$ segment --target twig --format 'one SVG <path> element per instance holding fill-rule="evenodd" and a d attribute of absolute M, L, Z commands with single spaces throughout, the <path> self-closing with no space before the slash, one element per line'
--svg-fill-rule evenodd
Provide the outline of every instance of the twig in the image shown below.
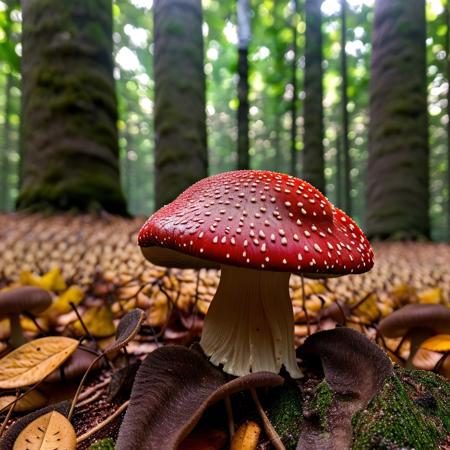
<path fill-rule="evenodd" d="M 7 414 L 4 420 L 0 429 L 0 437 L 2 436 L 5 429 L 8 421 L 13 411 L 18 400 L 18 395 L 19 391 L 17 389 L 16 394 L 16 399 L 12 402 Z"/>
<path fill-rule="evenodd" d="M 78 403 L 77 403 L 76 407 L 81 407 L 86 405 L 97 399 L 102 393 L 102 391 L 98 390 L 95 394 L 88 398 L 86 398 Z"/>
<path fill-rule="evenodd" d="M 111 377 L 109 377 L 97 384 L 88 388 L 82 393 L 79 395 L 78 400 L 82 401 L 86 399 L 91 393 L 97 391 L 95 390 L 100 389 L 103 387 L 107 385 L 111 382 Z"/>
<path fill-rule="evenodd" d="M 258 398 L 255 388 L 250 388 L 250 392 L 257 409 L 262 421 L 265 432 L 271 443 L 275 448 L 277 450 L 286 450 L 284 445 L 281 440 L 278 434 L 272 425 L 265 412 Z"/>
<path fill-rule="evenodd" d="M 70 422 L 72 416 L 79 396 L 84 383 L 93 366 L 106 354 L 102 353 L 93 360 L 84 374 L 81 380 L 74 397 L 72 401 L 71 406 L 67 417 Z"/>
<path fill-rule="evenodd" d="M 94 434 L 105 426 L 107 425 L 121 414 L 127 407 L 129 403 L 129 400 L 128 400 L 120 406 L 114 413 L 102 422 L 101 422 L 87 432 L 77 438 L 77 444 L 79 444 Z"/>

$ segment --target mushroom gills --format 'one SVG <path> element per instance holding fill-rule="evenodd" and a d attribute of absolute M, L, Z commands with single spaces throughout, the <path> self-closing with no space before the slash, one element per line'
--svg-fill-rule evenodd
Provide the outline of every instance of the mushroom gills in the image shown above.
<path fill-rule="evenodd" d="M 278 374 L 283 364 L 293 378 L 301 378 L 303 375 L 296 362 L 294 342 L 294 324 L 292 304 L 289 294 L 289 273 L 265 271 L 227 266 L 222 266 L 219 286 L 206 316 L 200 344 L 212 363 L 216 365 L 223 364 L 223 370 L 227 373 L 237 376 L 245 375 L 251 372 L 266 371 Z"/>

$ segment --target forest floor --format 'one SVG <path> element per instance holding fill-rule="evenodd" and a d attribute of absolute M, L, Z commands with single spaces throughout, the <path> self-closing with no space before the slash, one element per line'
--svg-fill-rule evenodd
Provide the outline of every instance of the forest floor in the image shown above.
<path fill-rule="evenodd" d="M 52 309 L 34 318 L 22 316 L 21 324 L 29 341 L 44 336 L 65 336 L 77 339 L 97 354 L 113 343 L 118 323 L 127 312 L 137 307 L 145 311 L 145 318 L 139 331 L 126 347 L 126 353 L 117 352 L 90 374 L 78 399 L 72 422 L 78 437 L 78 448 L 88 448 L 94 441 L 107 436 L 116 437 L 130 393 L 134 373 L 121 378 L 115 373 L 166 344 L 189 346 L 199 339 L 204 318 L 219 281 L 219 272 L 214 270 L 181 270 L 156 267 L 144 260 L 137 244 L 137 234 L 144 218 L 124 219 L 108 216 L 77 216 L 69 214 L 46 217 L 38 215 L 0 214 L 0 292 L 16 286 L 35 285 L 51 290 L 53 298 Z M 296 345 L 301 346 L 309 333 L 336 327 L 337 323 L 361 332 L 385 350 L 394 362 L 403 365 L 410 351 L 408 340 L 383 338 L 378 331 L 379 321 L 406 304 L 417 303 L 450 305 L 450 245 L 418 242 L 414 243 L 374 243 L 375 267 L 367 274 L 319 280 L 305 280 L 306 315 L 302 305 L 301 277 L 292 276 L 290 283 L 294 311 Z M 27 412 L 45 405 L 73 398 L 84 368 L 63 380 L 42 384 L 39 388 L 44 400 L 20 413 L 13 412 L 5 422 L 7 429 Z M 7 340 L 10 334 L 8 319 L 0 320 L 0 357 L 8 353 Z M 4 405 L 2 395 L 11 394 L 10 390 L 0 391 L 0 410 Z M 5 419 L 6 407 L 0 417 L 0 425 Z"/>

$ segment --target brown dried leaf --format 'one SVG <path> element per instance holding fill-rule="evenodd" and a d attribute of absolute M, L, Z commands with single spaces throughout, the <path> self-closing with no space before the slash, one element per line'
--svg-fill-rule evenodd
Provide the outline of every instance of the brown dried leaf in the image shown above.
<path fill-rule="evenodd" d="M 15 403 L 14 412 L 26 412 L 33 411 L 46 405 L 47 399 L 43 394 L 36 390 L 32 390 Z M 8 395 L 0 397 L 0 410 L 6 407 L 10 404 L 15 401 L 16 397 L 13 395 Z"/>
<path fill-rule="evenodd" d="M 76 349 L 79 344 L 77 340 L 66 337 L 44 337 L 27 343 L 10 353 L 0 360 L 0 388 L 6 389 L 27 386 L 38 382 L 42 380 L 65 361 Z"/>
<path fill-rule="evenodd" d="M 24 428 L 17 438 L 14 444 L 13 450 L 76 450 L 76 435 L 73 427 L 66 417 L 56 411 L 52 411 L 39 417 Z"/>

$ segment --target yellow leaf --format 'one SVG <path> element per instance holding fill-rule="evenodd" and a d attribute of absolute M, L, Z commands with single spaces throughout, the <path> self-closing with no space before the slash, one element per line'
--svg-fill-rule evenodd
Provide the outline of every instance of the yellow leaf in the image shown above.
<path fill-rule="evenodd" d="M 115 333 L 115 327 L 113 321 L 113 316 L 109 307 L 103 306 L 97 306 L 90 308 L 83 313 L 82 318 L 84 324 L 91 334 L 96 337 L 106 337 Z M 80 335 L 84 335 L 85 331 L 78 319 L 73 325 L 74 330 Z"/>
<path fill-rule="evenodd" d="M 147 312 L 147 324 L 153 327 L 158 327 L 163 325 L 167 320 L 169 312 L 169 305 L 166 296 L 162 293 L 158 292 L 152 300 L 150 307 Z"/>
<path fill-rule="evenodd" d="M 418 300 L 419 303 L 426 304 L 440 304 L 442 301 L 442 289 L 440 288 L 431 288 L 417 294 Z"/>
<path fill-rule="evenodd" d="M 66 284 L 64 279 L 61 274 L 61 270 L 57 267 L 55 267 L 41 277 L 41 282 L 44 288 L 45 289 L 58 292 L 66 289 Z"/>
<path fill-rule="evenodd" d="M 40 277 L 35 275 L 29 271 L 27 270 L 22 270 L 20 273 L 19 277 L 19 281 L 21 285 L 26 285 L 37 286 L 43 288 Z"/>
<path fill-rule="evenodd" d="M 59 366 L 75 351 L 79 344 L 77 340 L 66 337 L 44 337 L 27 343 L 8 354 L 4 358 L 0 359 L 0 388 L 6 389 L 27 386 L 38 382 L 43 379 Z"/>
<path fill-rule="evenodd" d="M 61 291 L 66 289 L 66 284 L 59 268 L 55 267 L 41 277 L 34 274 L 27 270 L 22 270 L 19 276 L 20 284 L 25 285 L 30 285 L 40 287 L 46 290 L 53 291 Z"/>
<path fill-rule="evenodd" d="M 83 300 L 84 296 L 84 291 L 77 285 L 71 286 L 64 292 L 58 297 L 55 300 L 50 307 L 45 310 L 42 315 L 52 317 L 68 313 L 72 310 L 70 303 L 77 305 Z"/>
<path fill-rule="evenodd" d="M 352 311 L 355 315 L 360 317 L 360 318 L 371 322 L 378 318 L 380 313 L 378 307 L 377 300 L 377 296 L 374 294 L 372 294 L 364 300 L 359 306 Z"/>
<path fill-rule="evenodd" d="M 233 436 L 230 448 L 230 450 L 255 450 L 257 446 L 261 430 L 259 426 L 256 422 L 251 421 L 247 421 L 241 425 Z"/>
<path fill-rule="evenodd" d="M 450 335 L 440 334 L 442 335 L 436 335 L 426 340 L 422 343 L 420 347 L 425 349 L 434 351 L 439 352 L 445 352 L 450 351 Z"/>
<path fill-rule="evenodd" d="M 33 411 L 37 409 L 41 408 L 46 405 L 47 401 L 46 397 L 43 394 L 36 390 L 33 390 L 28 393 L 19 400 L 17 402 L 14 408 L 14 412 L 26 412 Z M 16 399 L 16 397 L 12 395 L 9 395 L 0 397 L 0 409 L 4 408 Z"/>
<path fill-rule="evenodd" d="M 39 417 L 26 426 L 18 436 L 14 444 L 13 450 L 76 450 L 76 435 L 72 425 L 66 417 L 55 410 Z"/>
<path fill-rule="evenodd" d="M 36 325 L 33 320 L 32 321 L 29 317 L 23 316 L 21 317 L 20 318 L 20 322 L 21 326 L 24 331 L 28 331 L 34 333 L 36 333 L 41 332 L 40 331 Z M 48 331 L 49 327 L 48 326 L 48 322 L 46 318 L 39 317 L 35 319 L 36 321 L 39 325 L 42 330 L 47 331 Z"/>

